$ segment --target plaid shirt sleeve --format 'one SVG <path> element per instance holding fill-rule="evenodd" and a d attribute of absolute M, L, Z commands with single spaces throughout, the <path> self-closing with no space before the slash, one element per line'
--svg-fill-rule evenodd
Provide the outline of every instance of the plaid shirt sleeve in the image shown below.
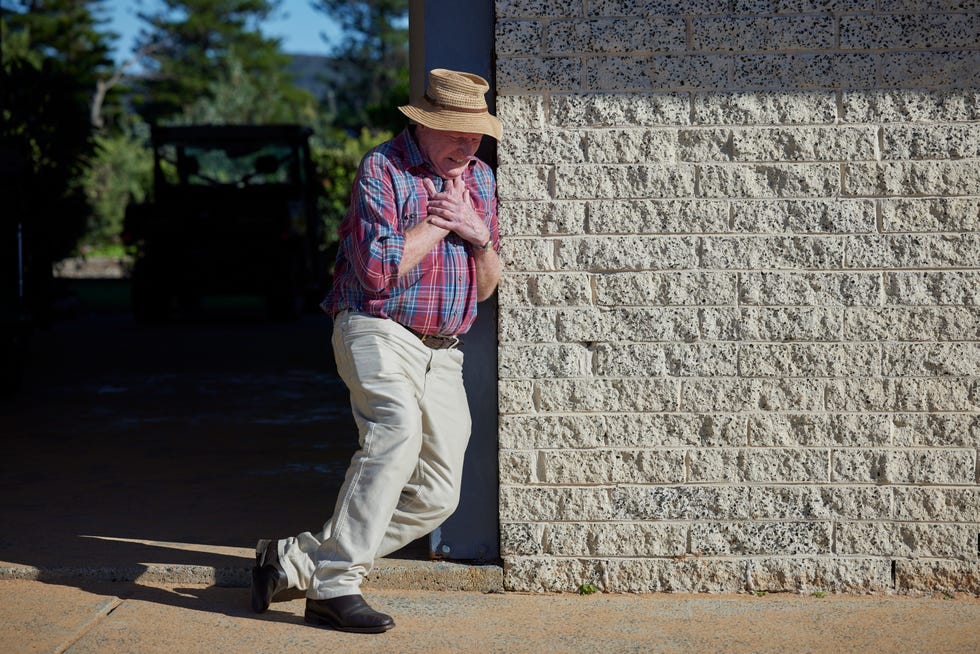
<path fill-rule="evenodd" d="M 384 180 L 376 177 L 358 176 L 352 195 L 353 206 L 350 217 L 351 267 L 365 291 L 370 294 L 379 294 L 395 285 L 398 277 L 398 268 L 404 251 L 405 237 L 399 230 L 397 217 L 394 213 L 395 201 L 391 185 Z"/>

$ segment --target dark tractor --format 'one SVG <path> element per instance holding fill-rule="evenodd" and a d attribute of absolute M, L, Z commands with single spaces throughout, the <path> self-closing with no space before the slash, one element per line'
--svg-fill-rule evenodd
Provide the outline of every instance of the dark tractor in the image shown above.
<path fill-rule="evenodd" d="M 271 315 L 280 318 L 294 317 L 318 300 L 325 279 L 321 249 L 322 225 L 316 209 L 317 192 L 308 144 L 310 129 L 297 125 L 198 125 L 154 128 L 151 135 L 154 154 L 154 189 L 152 202 L 127 207 L 123 233 L 124 242 L 137 246 L 132 276 L 132 304 L 137 319 L 165 320 L 176 306 L 192 312 L 205 296 L 258 295 L 266 298 Z"/>

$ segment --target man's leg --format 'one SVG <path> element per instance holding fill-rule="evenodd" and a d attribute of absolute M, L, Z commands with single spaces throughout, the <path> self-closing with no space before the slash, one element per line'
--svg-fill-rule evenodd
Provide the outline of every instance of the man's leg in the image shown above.
<path fill-rule="evenodd" d="M 422 412 L 422 447 L 417 468 L 411 479 L 404 488 L 376 556 L 383 557 L 428 534 L 445 521 L 455 510 L 458 505 L 464 457 L 471 430 L 471 420 L 462 376 L 463 354 L 460 350 L 434 350 L 419 405 Z"/>

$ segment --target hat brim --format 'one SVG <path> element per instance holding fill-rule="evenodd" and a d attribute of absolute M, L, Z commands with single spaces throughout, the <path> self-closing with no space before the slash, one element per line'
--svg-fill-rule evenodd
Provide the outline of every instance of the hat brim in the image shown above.
<path fill-rule="evenodd" d="M 438 130 L 477 133 L 493 137 L 499 141 L 502 135 L 502 126 L 499 119 L 489 113 L 473 113 L 454 111 L 432 106 L 422 100 L 417 104 L 413 104 L 397 107 L 401 112 L 412 120 L 427 127 Z"/>

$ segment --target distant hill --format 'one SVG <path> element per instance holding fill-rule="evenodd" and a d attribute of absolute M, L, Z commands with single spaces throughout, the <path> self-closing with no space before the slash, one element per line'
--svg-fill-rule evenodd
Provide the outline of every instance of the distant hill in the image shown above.
<path fill-rule="evenodd" d="M 286 70 L 293 75 L 297 86 L 309 91 L 319 100 L 325 109 L 331 113 L 336 113 L 336 94 L 335 89 L 343 87 L 354 77 L 355 66 L 349 62 L 326 56 L 298 54 L 291 55 L 291 60 Z"/>

